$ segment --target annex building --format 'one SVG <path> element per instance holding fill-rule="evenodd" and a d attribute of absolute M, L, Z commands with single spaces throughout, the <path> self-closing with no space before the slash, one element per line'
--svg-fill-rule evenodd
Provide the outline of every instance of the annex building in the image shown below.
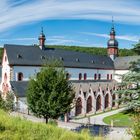
<path fill-rule="evenodd" d="M 72 109 L 70 113 L 71 116 L 94 113 L 101 111 L 106 111 L 107 109 L 111 109 L 116 107 L 119 105 L 113 100 L 119 99 L 118 95 L 114 94 L 113 91 L 118 89 L 117 84 L 121 79 L 115 74 L 123 74 L 129 71 L 130 62 L 137 60 L 140 56 L 119 57 L 118 50 L 118 42 L 115 37 L 115 31 L 113 26 L 110 32 L 110 38 L 107 43 L 107 48 L 108 56 L 97 55 L 93 55 L 85 53 L 51 48 L 45 48 L 45 41 L 46 39 L 43 30 L 39 37 L 39 47 L 33 45 L 33 46 L 16 45 L 6 44 L 4 46 L 4 51 L 2 61 L 2 81 L 0 87 L 3 97 L 10 91 L 14 92 L 16 107 L 22 112 L 27 112 L 26 93 L 28 82 L 30 77 L 37 74 L 40 70 L 45 61 L 51 59 L 49 58 L 54 58 L 63 61 L 64 66 L 67 73 L 67 77 L 73 85 L 75 89 L 76 97 L 76 101 L 75 108 Z"/>

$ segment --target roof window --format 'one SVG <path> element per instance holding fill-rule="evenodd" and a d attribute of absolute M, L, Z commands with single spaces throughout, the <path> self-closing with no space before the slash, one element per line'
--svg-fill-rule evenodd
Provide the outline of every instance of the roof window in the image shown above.
<path fill-rule="evenodd" d="M 60 60 L 63 61 L 64 60 L 63 57 L 60 57 Z"/>
<path fill-rule="evenodd" d="M 17 58 L 20 59 L 22 59 L 22 56 L 19 54 L 17 54 Z"/>
<path fill-rule="evenodd" d="M 45 56 L 41 56 L 41 59 L 45 59 Z"/>
<path fill-rule="evenodd" d="M 90 62 L 94 64 L 95 63 L 94 60 L 90 60 L 92 61 Z"/>
<path fill-rule="evenodd" d="M 79 58 L 76 58 L 76 62 L 79 62 Z"/>

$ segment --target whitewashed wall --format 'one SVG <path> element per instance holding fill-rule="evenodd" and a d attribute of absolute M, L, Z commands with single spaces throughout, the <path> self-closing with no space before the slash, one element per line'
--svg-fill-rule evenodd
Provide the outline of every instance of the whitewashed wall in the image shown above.
<path fill-rule="evenodd" d="M 130 71 L 128 70 L 115 70 L 114 77 L 114 78 L 117 82 L 121 82 L 121 77 L 118 75 L 122 75 L 127 73 L 128 72 Z"/>
<path fill-rule="evenodd" d="M 70 80 L 79 80 L 79 73 L 83 74 L 82 75 L 82 79 L 84 79 L 84 73 L 88 74 L 87 75 L 87 80 L 94 80 L 94 76 L 95 72 L 97 74 L 101 74 L 101 79 L 107 79 L 107 74 L 109 74 L 113 76 L 114 70 L 106 70 L 90 69 L 74 68 L 66 68 L 65 70 L 71 75 Z M 19 72 L 22 72 L 23 74 L 23 80 L 26 81 L 30 79 L 28 78 L 33 76 L 38 72 L 39 72 L 41 67 L 24 66 L 14 66 L 13 69 L 13 79 L 11 80 L 16 81 L 17 81 L 17 76 Z"/>

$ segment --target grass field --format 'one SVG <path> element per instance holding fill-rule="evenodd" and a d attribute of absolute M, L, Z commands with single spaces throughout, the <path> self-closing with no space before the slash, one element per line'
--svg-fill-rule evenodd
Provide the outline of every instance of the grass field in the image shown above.
<path fill-rule="evenodd" d="M 119 113 L 114 115 L 112 115 L 108 117 L 106 117 L 103 119 L 104 123 L 111 125 L 111 121 L 113 121 L 113 126 L 131 126 L 132 124 L 133 123 L 131 114 L 123 112 Z"/>
<path fill-rule="evenodd" d="M 87 131 L 82 132 L 80 133 L 76 133 L 63 129 L 59 128 L 56 126 L 51 125 L 47 124 L 48 125 L 41 123 L 34 123 L 30 121 L 25 120 L 18 117 L 12 117 L 8 115 L 8 114 L 1 110 L 0 111 L 0 140 L 100 140 L 103 138 L 95 137 L 91 137 Z"/>

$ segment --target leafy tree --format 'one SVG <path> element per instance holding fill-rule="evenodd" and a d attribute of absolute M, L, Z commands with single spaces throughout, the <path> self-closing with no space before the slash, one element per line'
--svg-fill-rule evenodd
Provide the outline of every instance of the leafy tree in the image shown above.
<path fill-rule="evenodd" d="M 58 69 L 58 65 L 54 63 L 50 63 L 41 69 L 41 70 L 36 76 L 36 77 L 30 79 L 27 92 L 27 100 L 29 108 L 36 116 L 43 117 L 46 119 L 46 123 L 48 122 L 48 118 L 56 119 L 60 116 L 70 111 L 72 107 L 72 103 L 74 99 L 75 95 L 71 84 L 69 83 L 67 78 L 66 77 L 66 73 L 64 70 L 64 68 L 60 67 Z"/>
<path fill-rule="evenodd" d="M 6 111 L 12 111 L 14 106 L 14 95 L 10 92 L 8 93 L 7 94 L 6 99 L 4 99 L 1 97 L 1 93 L 0 96 L 0 108 Z"/>
<path fill-rule="evenodd" d="M 127 73 L 123 75 L 122 76 L 122 81 L 119 85 L 120 87 L 120 91 L 119 89 L 116 93 L 120 95 L 121 95 L 121 99 L 118 99 L 125 103 L 128 108 L 134 110 L 135 112 L 139 112 L 140 110 L 140 60 L 136 62 L 133 62 L 130 68 L 130 71 Z"/>
<path fill-rule="evenodd" d="M 14 97 L 13 93 L 9 92 L 10 93 L 7 93 L 6 99 L 4 101 L 4 109 L 7 111 L 13 111 L 14 107 Z"/>
<path fill-rule="evenodd" d="M 133 50 L 139 55 L 140 55 L 140 39 L 139 41 L 136 45 L 135 43 Z"/>
<path fill-rule="evenodd" d="M 133 114 L 133 118 L 134 122 L 131 129 L 130 128 L 130 133 L 131 133 L 134 139 L 135 140 L 139 140 L 140 138 L 140 60 L 136 61 L 138 62 L 132 62 L 131 64 L 130 71 L 122 76 L 122 84 L 121 82 L 119 86 L 120 86 L 121 90 L 117 91 L 118 94 L 122 95 L 119 101 L 124 102 L 125 104 L 128 108 Z M 139 55 L 140 55 L 140 41 L 135 45 L 133 50 Z"/>

